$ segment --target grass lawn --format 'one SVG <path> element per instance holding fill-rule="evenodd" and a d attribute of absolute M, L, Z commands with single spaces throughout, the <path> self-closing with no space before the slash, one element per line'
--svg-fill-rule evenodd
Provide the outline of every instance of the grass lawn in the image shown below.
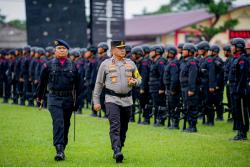
<path fill-rule="evenodd" d="M 62 162 L 54 162 L 55 150 L 52 143 L 52 123 L 50 115 L 46 110 L 39 110 L 35 108 L 23 107 L 7 104 L 0 104 L 0 166 L 49 166 L 47 167 L 56 166 L 94 166 L 117 166 L 116 162 L 112 158 L 113 153 L 111 149 L 109 135 L 109 125 L 107 120 L 102 118 L 93 118 L 89 116 L 90 110 L 84 110 L 82 115 L 76 115 L 76 142 L 73 141 L 73 115 L 71 121 L 72 125 L 70 129 L 69 138 L 69 144 L 66 151 L 66 160 Z M 216 167 L 250 167 L 250 141 L 233 142 L 228 140 L 236 134 L 232 130 L 232 124 L 226 122 L 216 122 L 215 127 L 209 127 L 203 126 L 199 121 L 198 128 L 199 132 L 195 134 L 190 134 L 184 133 L 179 130 L 169 130 L 165 128 L 156 128 L 151 125 L 149 126 L 138 125 L 135 123 L 130 123 L 124 150 L 123 151 L 125 158 L 124 163 L 118 166 L 138 166 L 161 167 L 165 166 L 172 167 L 190 167 Z"/>

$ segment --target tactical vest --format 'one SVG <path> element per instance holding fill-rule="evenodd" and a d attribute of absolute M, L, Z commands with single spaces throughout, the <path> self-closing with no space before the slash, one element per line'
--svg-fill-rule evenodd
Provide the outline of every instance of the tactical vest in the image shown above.
<path fill-rule="evenodd" d="M 57 59 L 53 59 L 49 65 L 49 71 L 48 86 L 49 90 L 56 91 L 69 91 L 73 90 L 74 80 L 75 82 L 76 76 L 76 69 L 72 61 L 68 59 L 66 60 L 64 65 L 62 67 L 60 63 Z"/>

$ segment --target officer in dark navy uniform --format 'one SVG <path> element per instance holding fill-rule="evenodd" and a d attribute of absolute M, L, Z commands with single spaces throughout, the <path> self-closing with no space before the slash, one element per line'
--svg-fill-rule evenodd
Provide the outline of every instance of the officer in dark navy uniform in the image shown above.
<path fill-rule="evenodd" d="M 37 93 L 37 100 L 40 101 L 43 97 L 48 85 L 49 96 L 48 94 L 48 108 L 50 112 L 53 122 L 53 142 L 56 149 L 56 155 L 54 159 L 57 161 L 64 160 L 65 156 L 64 151 L 68 142 L 68 135 L 70 124 L 70 119 L 73 111 L 75 111 L 78 109 L 78 105 L 77 101 L 79 84 L 79 78 L 75 63 L 68 58 L 67 59 L 69 47 L 69 45 L 64 41 L 60 39 L 54 41 L 55 49 L 55 58 L 44 64 L 41 73 L 40 78 L 40 82 L 38 86 Z"/>
<path fill-rule="evenodd" d="M 245 40 L 241 38 L 234 38 L 231 42 L 232 47 L 232 51 L 234 55 L 234 58 L 232 63 L 230 67 L 229 76 L 228 76 L 230 87 L 232 88 L 230 93 L 232 96 L 232 109 L 234 121 L 234 130 L 238 130 L 237 134 L 232 140 L 238 141 L 239 140 L 246 140 L 247 138 L 247 133 L 249 130 L 249 118 L 247 108 L 248 102 L 249 104 L 249 99 L 247 99 L 248 75 L 249 77 L 249 61 L 246 54 L 245 49 Z"/>
<path fill-rule="evenodd" d="M 210 46 L 208 42 L 206 41 L 202 41 L 197 45 L 199 54 L 204 58 L 200 59 L 199 65 L 200 69 L 199 71 L 200 77 L 200 88 L 199 90 L 201 103 L 200 108 L 203 115 L 203 124 L 211 126 L 215 125 L 214 124 L 214 119 L 213 100 L 216 84 L 216 80 L 215 67 L 214 60 L 209 54 Z"/>
<path fill-rule="evenodd" d="M 217 116 L 216 120 L 223 121 L 223 111 L 224 113 L 223 101 L 224 83 L 224 71 L 223 66 L 224 68 L 224 63 L 222 59 L 219 57 L 220 47 L 217 45 L 212 45 L 210 49 L 211 51 L 211 55 L 214 59 L 215 66 L 216 82 L 216 87 L 214 99 L 214 105 L 216 109 Z"/>
<path fill-rule="evenodd" d="M 12 104 L 17 104 L 18 102 L 17 103 L 16 92 L 16 83 L 14 79 L 14 74 L 15 60 L 16 56 L 15 53 L 15 49 L 13 49 L 8 52 L 8 61 L 6 75 L 7 79 L 7 83 L 5 91 L 7 99 L 7 102 L 9 98 L 12 98 L 13 102 Z"/>
<path fill-rule="evenodd" d="M 223 47 L 224 54 L 224 58 L 225 56 L 226 60 L 224 64 L 224 82 L 226 90 L 227 101 L 228 113 L 229 111 L 228 116 L 228 121 L 232 121 L 234 119 L 230 116 L 232 116 L 232 106 L 231 99 L 232 101 L 230 94 L 230 88 L 228 78 L 229 73 L 231 64 L 232 64 L 233 57 L 232 55 L 231 46 L 228 44 Z"/>
<path fill-rule="evenodd" d="M 30 52 L 31 52 L 31 48 L 30 46 L 26 46 L 25 48 L 24 46 L 24 56 L 23 60 L 21 64 L 21 76 L 20 81 L 23 82 L 24 85 L 23 90 L 23 95 L 21 99 L 22 105 L 25 105 L 25 101 L 28 100 L 28 106 L 34 106 L 34 103 L 32 97 L 32 88 L 31 81 L 29 75 L 29 69 L 30 63 L 32 59 Z"/>
<path fill-rule="evenodd" d="M 177 58 L 176 57 L 177 53 L 177 49 L 174 47 L 176 46 L 168 45 L 165 50 L 165 54 L 168 59 L 168 62 L 164 70 L 163 81 L 165 85 L 166 101 L 166 106 L 168 111 L 170 122 L 171 120 L 170 125 L 168 125 L 170 129 L 179 129 L 179 125 L 180 113 L 179 108 L 180 96 L 180 92 L 179 73 L 179 62 Z"/>
<path fill-rule="evenodd" d="M 17 96 L 18 100 L 20 97 L 20 101 L 19 103 L 20 105 L 24 105 L 24 100 L 22 99 L 24 99 L 23 95 L 24 97 L 23 86 L 23 80 L 21 74 L 21 66 L 24 59 L 23 52 L 24 54 L 23 50 L 25 49 L 20 49 L 20 50 L 18 49 L 16 53 L 17 55 L 16 63 L 14 69 L 15 79 L 17 83 Z"/>
<path fill-rule="evenodd" d="M 5 69 L 4 67 L 5 57 L 7 53 L 7 52 L 4 48 L 2 51 L 1 49 L 0 56 L 0 97 L 3 97 L 4 91 L 3 92 L 4 86 L 4 73 Z"/>
<path fill-rule="evenodd" d="M 144 54 L 142 48 L 138 46 L 133 48 L 132 47 L 131 54 L 132 54 L 131 57 L 134 62 L 135 63 L 140 74 L 141 74 L 142 69 L 142 65 L 143 55 Z M 133 102 L 131 115 L 130 120 L 130 122 L 135 122 L 135 118 L 136 104 L 137 106 L 136 101 L 139 101 L 139 105 L 141 106 L 139 106 L 142 110 L 141 102 L 142 98 L 140 95 L 140 87 L 134 87 L 132 90 L 132 94 Z M 140 75 L 143 77 L 145 76 Z M 143 75 L 145 75 L 144 73 Z M 140 123 L 139 121 L 138 123 Z"/>
<path fill-rule="evenodd" d="M 4 68 L 3 74 L 4 78 L 3 76 L 4 86 L 4 90 L 3 103 L 8 103 L 9 99 L 11 96 L 11 85 L 12 77 L 10 68 L 11 64 L 11 56 L 13 52 L 11 51 L 12 50 L 8 51 L 5 57 L 5 61 L 3 63 L 3 70 Z"/>
<path fill-rule="evenodd" d="M 186 43 L 183 47 L 183 53 L 184 59 L 181 64 L 180 67 L 180 73 L 179 78 L 181 86 L 182 95 L 183 101 L 183 109 L 187 120 L 190 128 L 184 129 L 183 128 L 184 132 L 197 132 L 196 123 L 197 125 L 198 110 L 197 105 L 198 101 L 198 97 L 197 95 L 199 87 L 198 84 L 198 68 L 197 61 L 193 58 L 196 49 L 194 45 L 190 43 Z"/>
<path fill-rule="evenodd" d="M 109 51 L 109 47 L 106 42 L 101 42 L 97 45 L 98 51 L 97 65 L 95 74 L 97 75 L 99 68 L 103 61 L 104 61 L 109 58 L 110 58 L 107 54 L 108 49 Z M 101 94 L 100 97 L 100 101 L 102 109 L 104 113 L 104 118 L 107 118 L 105 106 L 105 89 L 103 89 Z M 98 116 L 101 117 L 101 111 L 100 111 Z"/>
<path fill-rule="evenodd" d="M 157 126 L 164 126 L 165 120 L 162 116 L 164 115 L 163 111 L 159 112 L 158 107 L 161 106 L 165 106 L 165 88 L 163 82 L 163 78 L 164 68 L 167 61 L 166 59 L 161 56 L 163 52 L 164 52 L 160 46 L 156 45 L 151 47 L 150 56 L 150 60 L 151 58 L 152 62 L 150 66 L 149 81 L 149 92 L 151 95 L 152 102 L 154 109 L 154 125 Z"/>
<path fill-rule="evenodd" d="M 86 91 L 87 99 L 88 103 L 91 103 L 92 97 L 92 92 L 94 88 L 96 78 L 97 74 L 96 75 L 97 61 L 96 55 L 97 51 L 97 47 L 93 46 L 89 46 L 87 49 L 87 52 L 85 54 L 86 61 L 85 68 L 85 76 L 84 83 L 85 81 Z M 97 117 L 97 113 L 94 109 L 93 111 L 93 106 L 91 106 L 92 108 L 92 112 L 91 116 Z"/>
<path fill-rule="evenodd" d="M 46 54 L 44 49 L 42 48 L 37 48 L 35 56 L 36 58 L 36 64 L 35 68 L 34 72 L 35 71 L 33 80 L 34 94 L 33 96 L 35 97 L 38 84 L 40 83 L 40 77 L 43 66 L 43 64 L 47 62 L 48 60 L 46 56 L 44 55 Z M 47 106 L 47 89 L 44 93 L 44 96 L 42 100 L 43 100 L 43 104 L 36 103 L 39 108 L 40 106 L 46 108 Z"/>
<path fill-rule="evenodd" d="M 77 113 L 80 114 L 82 113 L 82 109 L 84 106 L 84 100 L 86 100 L 86 87 L 84 83 L 85 83 L 85 67 L 86 61 L 84 57 L 84 55 L 86 51 L 86 49 L 85 48 L 81 48 L 80 51 L 80 57 L 77 62 L 76 65 L 78 70 L 80 81 L 79 79 L 80 84 L 79 89 L 79 98 L 78 96 L 79 102 L 79 107 Z"/>
<path fill-rule="evenodd" d="M 127 58 L 131 59 L 131 54 L 132 46 L 130 45 L 126 45 L 125 48 L 126 54 L 126 58 Z"/>
<path fill-rule="evenodd" d="M 150 69 L 151 61 L 149 57 L 150 49 L 150 47 L 146 45 L 144 45 L 142 46 L 143 52 L 143 58 L 141 62 L 141 66 L 140 71 L 139 71 L 142 77 L 142 80 L 140 86 L 140 105 L 142 109 L 144 119 L 142 123 L 142 124 L 147 125 L 151 124 L 150 123 L 150 113 L 153 111 L 149 109 L 151 108 L 146 106 L 147 105 L 149 105 L 150 98 L 149 91 L 149 85 L 148 85 Z"/>

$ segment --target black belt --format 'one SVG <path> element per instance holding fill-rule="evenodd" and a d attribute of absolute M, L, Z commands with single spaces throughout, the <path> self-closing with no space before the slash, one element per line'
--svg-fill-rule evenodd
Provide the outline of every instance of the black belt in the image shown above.
<path fill-rule="evenodd" d="M 129 92 L 125 94 L 117 93 L 112 90 L 106 88 L 105 90 L 105 94 L 106 94 L 119 97 L 129 97 L 133 94 L 132 93 L 130 90 Z"/>
<path fill-rule="evenodd" d="M 73 96 L 72 91 L 61 91 L 49 90 L 49 93 L 54 95 L 63 97 L 72 96 L 72 94 Z"/>

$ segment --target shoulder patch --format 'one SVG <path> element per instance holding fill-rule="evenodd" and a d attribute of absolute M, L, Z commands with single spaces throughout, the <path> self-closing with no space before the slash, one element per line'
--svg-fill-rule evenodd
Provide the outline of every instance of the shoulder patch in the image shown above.
<path fill-rule="evenodd" d="M 164 63 L 165 65 L 164 61 L 160 61 L 159 64 L 163 65 Z"/>
<path fill-rule="evenodd" d="M 244 60 L 242 60 L 238 62 L 240 63 L 238 64 L 244 64 L 245 63 Z"/>
<path fill-rule="evenodd" d="M 177 66 L 176 63 L 172 63 L 169 65 L 173 67 Z"/>
<path fill-rule="evenodd" d="M 208 59 L 207 62 L 210 63 L 214 61 L 212 59 Z"/>
<path fill-rule="evenodd" d="M 191 65 L 195 65 L 197 63 L 195 61 L 191 61 L 190 63 Z"/>

